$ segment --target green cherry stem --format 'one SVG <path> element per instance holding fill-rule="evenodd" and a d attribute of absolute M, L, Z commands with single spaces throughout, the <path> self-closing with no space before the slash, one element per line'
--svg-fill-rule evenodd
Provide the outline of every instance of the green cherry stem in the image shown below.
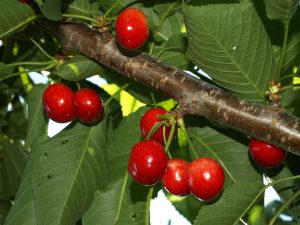
<path fill-rule="evenodd" d="M 178 119 L 178 124 L 180 128 L 184 134 L 186 138 L 192 152 L 195 158 L 198 158 L 198 155 L 193 145 L 192 144 L 188 134 L 187 133 L 185 126 L 184 121 L 182 117 L 181 117 L 179 118 Z"/>
<path fill-rule="evenodd" d="M 298 191 L 293 194 L 291 198 L 286 201 L 277 211 L 270 221 L 269 224 L 270 225 L 274 225 L 277 219 L 285 208 L 295 199 L 300 195 L 300 188 Z"/>
<path fill-rule="evenodd" d="M 164 122 L 165 121 L 158 121 L 160 122 L 156 122 L 151 129 L 148 134 L 146 138 L 146 140 L 149 140 L 152 135 L 162 126 L 163 126 Z"/>
<path fill-rule="evenodd" d="M 36 42 L 33 38 L 30 38 L 30 41 L 35 44 L 37 48 L 48 58 L 52 60 L 53 60 L 53 57 L 46 52 L 41 46 L 40 44 Z"/>
<path fill-rule="evenodd" d="M 176 129 L 176 121 L 174 118 L 170 121 L 171 123 L 171 128 L 168 139 L 165 146 L 165 150 L 167 153 L 170 160 L 172 157 L 169 150 L 171 143 L 173 139 L 174 134 Z M 164 135 L 165 137 L 165 133 L 164 131 Z"/>
<path fill-rule="evenodd" d="M 28 65 L 32 66 L 47 65 L 51 64 L 53 61 L 54 60 L 49 60 L 49 61 L 33 62 L 28 61 L 26 62 L 18 62 L 7 64 L 4 66 L 10 67 L 21 66 Z"/>
<path fill-rule="evenodd" d="M 145 211 L 146 217 L 146 225 L 150 225 L 150 204 L 154 190 L 154 186 L 153 186 L 149 188 L 149 191 L 147 196 L 146 207 L 146 213 Z"/>

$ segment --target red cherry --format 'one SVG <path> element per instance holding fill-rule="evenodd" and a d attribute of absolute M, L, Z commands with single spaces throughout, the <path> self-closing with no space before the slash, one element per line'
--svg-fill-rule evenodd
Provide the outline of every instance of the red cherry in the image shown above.
<path fill-rule="evenodd" d="M 104 112 L 104 108 L 100 97 L 97 92 L 91 89 L 87 88 L 83 88 L 75 92 L 74 97 L 74 103 L 75 113 L 77 117 L 78 117 L 80 121 L 86 124 L 90 124 L 94 123 L 98 121 L 102 118 Z"/>
<path fill-rule="evenodd" d="M 47 117 L 57 122 L 61 123 L 68 122 L 72 121 L 75 117 L 75 114 L 73 102 L 73 93 L 71 89 L 67 86 L 63 84 L 59 83 L 55 84 L 53 84 L 47 87 L 43 94 L 43 106 Z"/>
<path fill-rule="evenodd" d="M 273 145 L 269 144 L 268 143 L 257 139 L 253 138 L 250 140 L 249 147 L 250 155 L 256 163 L 264 167 L 269 168 L 277 166 L 283 162 L 286 156 L 286 151 Z"/>
<path fill-rule="evenodd" d="M 148 134 L 152 128 L 155 124 L 155 123 L 160 121 L 162 120 L 158 117 L 159 113 L 161 115 L 167 114 L 169 112 L 162 108 L 152 108 L 145 112 L 140 121 L 140 127 L 143 138 L 146 138 Z M 163 127 L 161 127 L 149 138 L 152 140 L 154 140 L 162 144 L 164 144 L 163 133 Z M 166 139 L 168 139 L 170 131 L 170 127 L 166 127 L 165 131 L 166 137 Z"/>
<path fill-rule="evenodd" d="M 135 181 L 143 185 L 151 185 L 155 184 L 159 180 L 160 180 L 164 173 L 166 169 L 167 165 L 167 157 L 163 146 L 160 144 L 152 140 L 145 140 L 139 142 L 133 146 L 130 156 L 129 155 L 128 168 L 129 173 Z"/>
<path fill-rule="evenodd" d="M 187 179 L 189 188 L 191 192 L 198 198 L 203 201 L 211 201 L 218 197 L 221 192 L 223 188 L 225 179 L 223 170 L 219 163 L 213 159 L 209 158 L 199 158 L 191 162 L 187 170 Z"/>
<path fill-rule="evenodd" d="M 172 195 L 182 196 L 187 195 L 190 193 L 189 188 L 187 182 L 187 169 L 189 165 L 189 163 L 181 159 L 169 159 L 167 163 L 167 168 L 161 180 L 163 185 L 169 193 L 174 194 Z"/>
<path fill-rule="evenodd" d="M 142 11 L 136 8 L 125 8 L 119 15 L 116 21 L 115 32 L 116 30 L 116 37 L 120 45 L 124 48 L 130 50 L 135 50 L 139 48 L 145 43 L 148 38 L 149 34 L 149 30 L 146 17 Z"/>

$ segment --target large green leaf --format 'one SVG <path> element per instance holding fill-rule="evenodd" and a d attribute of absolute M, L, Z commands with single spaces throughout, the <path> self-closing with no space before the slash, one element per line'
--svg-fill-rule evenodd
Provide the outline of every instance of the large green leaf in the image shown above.
<path fill-rule="evenodd" d="M 300 4 L 299 0 L 264 0 L 266 8 L 266 12 L 269 19 L 274 19 L 279 20 L 284 24 L 289 21 L 292 16 L 293 16 L 297 9 Z"/>
<path fill-rule="evenodd" d="M 37 224 L 58 225 L 66 225 L 73 224 L 81 217 L 92 201 L 94 191 L 99 188 L 103 188 L 108 182 L 109 178 L 106 149 L 106 143 L 107 135 L 106 122 L 105 120 L 94 126 L 88 126 L 78 123 L 73 127 L 60 132 L 58 135 L 35 146 L 34 151 L 40 152 L 38 158 L 35 163 L 33 178 L 34 201 L 37 209 Z"/>
<path fill-rule="evenodd" d="M 4 138 L 0 138 L 0 145 L 4 155 L 3 160 L 1 164 L 1 176 L 2 180 L 1 182 L 3 186 L 2 188 L 4 192 L 4 193 L 8 198 L 13 197 L 15 196 L 20 185 L 22 176 L 28 159 L 28 155 L 26 154 L 24 150 L 24 146 L 20 143 L 18 142 L 14 143 L 10 142 L 10 140 Z"/>
<path fill-rule="evenodd" d="M 31 7 L 26 4 L 20 2 L 16 0 L 12 1 L 13 0 L 1 0 L 0 3 L 0 19 L 1 23 L 0 30 L 0 39 L 2 39 L 25 27 L 28 24 L 37 18 L 37 17 Z"/>
<path fill-rule="evenodd" d="M 253 200 L 257 197 L 259 193 L 263 188 L 263 184 L 255 182 L 250 182 L 246 183 L 240 183 L 234 184 L 226 188 L 221 198 L 215 203 L 205 207 L 201 208 L 197 217 L 193 224 L 198 225 L 214 225 L 218 224 L 227 225 L 233 225 L 238 224 L 240 220 L 253 204 Z"/>
<path fill-rule="evenodd" d="M 44 16 L 48 19 L 57 21 L 62 19 L 61 8 L 61 1 L 59 0 L 35 0 L 40 8 Z"/>
<path fill-rule="evenodd" d="M 42 103 L 42 96 L 44 91 L 46 87 L 45 85 L 38 85 L 33 87 L 29 94 L 28 101 L 28 126 L 26 142 L 26 147 L 30 149 L 32 144 L 39 136 L 44 135 L 47 127 L 47 121 L 44 114 Z"/>
<path fill-rule="evenodd" d="M 101 74 L 103 70 L 101 66 L 93 61 L 85 57 L 80 55 L 77 55 L 71 59 L 67 61 L 55 71 L 53 72 L 55 73 L 59 76 L 67 80 L 72 81 L 78 81 L 94 75 Z"/>
<path fill-rule="evenodd" d="M 7 225 L 36 225 L 36 210 L 33 198 L 32 182 L 32 178 L 34 166 L 36 158 L 36 152 L 31 152 L 30 158 L 26 166 L 22 180 L 21 184 L 16 197 L 12 208 L 9 212 L 6 219 L 4 224 Z"/>
<path fill-rule="evenodd" d="M 141 140 L 141 136 L 139 122 L 140 124 L 140 119 L 144 113 L 147 109 L 145 106 L 129 116 L 123 119 L 117 128 L 112 134 L 108 146 L 108 152 L 111 177 L 112 180 L 116 180 L 123 176 L 125 171 L 127 170 L 128 157 L 134 144 Z"/>
<path fill-rule="evenodd" d="M 130 196 L 128 182 L 128 173 L 123 178 L 114 182 L 108 186 L 105 190 L 95 192 L 94 199 L 92 205 L 83 217 L 83 225 L 113 225 L 117 224 L 121 225 L 126 224 L 134 225 L 141 224 L 146 224 L 146 206 L 144 202 L 132 203 Z M 109 204 L 105 203 L 109 202 Z"/>
<path fill-rule="evenodd" d="M 188 56 L 196 65 L 210 75 L 217 83 L 233 92 L 234 94 L 249 100 L 260 102 L 264 100 L 265 92 L 270 80 L 274 78 L 274 71 L 275 65 L 272 52 L 271 44 L 263 25 L 252 4 L 241 3 L 239 4 L 228 4 L 208 5 L 199 7 L 195 6 L 185 6 L 184 9 L 185 22 L 188 34 Z"/>
<path fill-rule="evenodd" d="M 212 157 L 219 161 L 223 168 L 226 174 L 227 183 L 237 183 L 247 181 L 262 181 L 262 177 L 253 167 L 249 159 L 247 146 L 244 145 L 209 127 L 202 128 L 192 128 L 187 130 L 191 139 L 196 152 L 191 157 Z"/>
<path fill-rule="evenodd" d="M 87 16 L 90 16 L 90 2 L 87 0 L 76 0 L 71 2 L 65 3 L 63 2 L 62 4 L 64 5 L 66 9 L 65 10 L 66 13 L 71 14 Z"/>

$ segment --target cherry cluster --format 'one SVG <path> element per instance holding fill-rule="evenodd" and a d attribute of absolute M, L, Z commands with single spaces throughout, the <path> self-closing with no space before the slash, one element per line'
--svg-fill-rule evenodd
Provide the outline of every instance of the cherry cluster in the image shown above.
<path fill-rule="evenodd" d="M 191 193 L 199 199 L 203 201 L 211 201 L 217 198 L 222 191 L 224 185 L 225 177 L 223 169 L 217 161 L 211 158 L 205 157 L 195 159 L 190 163 L 182 159 L 177 158 L 169 159 L 164 146 L 164 140 L 173 137 L 169 137 L 170 133 L 170 126 L 169 121 L 164 121 L 159 116 L 168 114 L 167 110 L 160 108 L 153 108 L 145 112 L 140 121 L 140 127 L 143 138 L 146 139 L 139 142 L 134 145 L 131 151 L 128 162 L 128 169 L 129 173 L 135 181 L 143 185 L 155 185 L 159 180 L 169 193 L 179 196 L 184 196 Z M 159 123 L 164 124 L 153 132 L 153 128 Z M 149 138 L 149 132 L 153 133 Z"/>
<path fill-rule="evenodd" d="M 85 88 L 78 90 L 74 93 L 71 88 L 64 84 L 60 83 L 50 85 L 44 90 L 42 102 L 46 116 L 56 122 L 61 123 L 69 122 L 77 118 L 83 123 L 88 124 L 92 124 L 98 122 L 103 116 L 104 112 L 104 108 L 101 97 L 99 96 L 97 92 L 89 88 Z"/>

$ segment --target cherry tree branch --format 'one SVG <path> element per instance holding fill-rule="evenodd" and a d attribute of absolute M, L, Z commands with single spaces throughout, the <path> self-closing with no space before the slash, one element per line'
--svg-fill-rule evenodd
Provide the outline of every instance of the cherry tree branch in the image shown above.
<path fill-rule="evenodd" d="M 201 115 L 227 125 L 235 129 L 283 148 L 295 154 L 300 155 L 300 123 L 299 119 L 289 114 L 282 109 L 260 105 L 238 98 L 208 83 L 194 77 L 176 68 L 166 64 L 144 53 L 139 54 L 135 56 L 129 56 L 122 53 L 119 49 L 113 36 L 108 33 L 100 33 L 83 24 L 71 22 L 51 23 L 45 19 L 38 22 L 55 36 L 60 42 L 63 49 L 71 52 L 75 52 L 86 56 L 102 65 L 106 66 L 142 84 L 153 88 L 176 100 L 180 105 L 180 110 L 181 114 Z"/>

